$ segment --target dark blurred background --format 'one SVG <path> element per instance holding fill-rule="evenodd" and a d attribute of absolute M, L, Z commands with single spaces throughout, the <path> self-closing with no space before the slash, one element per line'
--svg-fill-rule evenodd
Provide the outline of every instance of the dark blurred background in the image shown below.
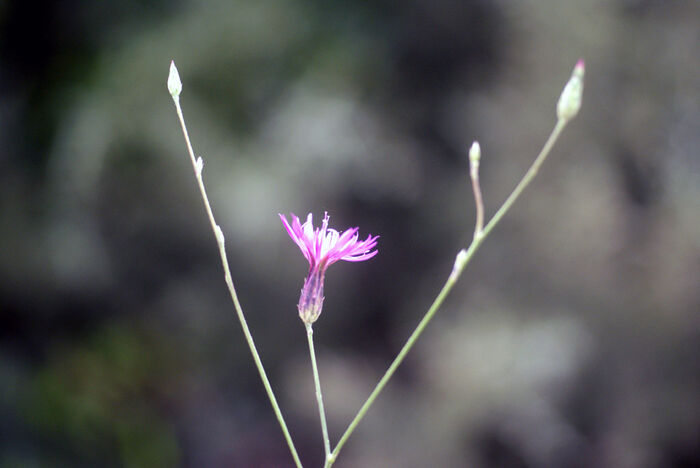
<path fill-rule="evenodd" d="M 182 103 L 195 149 L 205 160 L 204 175 L 214 210 L 226 236 L 233 277 L 252 330 L 304 464 L 321 466 L 322 446 L 305 337 L 295 306 L 308 265 L 281 225 L 276 213 L 330 213 L 332 226 L 380 235 L 379 255 L 367 263 L 334 265 L 327 274 L 325 310 L 314 329 L 332 439 L 335 443 L 448 276 L 455 255 L 471 238 L 474 212 L 465 151 L 475 138 L 482 146 L 482 182 L 488 215 L 494 212 L 529 165 L 553 126 L 555 102 L 577 59 L 586 58 L 586 87 L 582 112 L 564 133 L 539 177 L 482 248 L 441 311 L 342 452 L 336 467 L 688 467 L 700 465 L 700 69 L 700 5 L 697 1 L 625 0 L 560 1 L 354 0 L 118 1 L 73 0 L 62 2 L 0 2 L 0 467 L 288 467 L 292 462 L 236 320 L 166 84 L 170 59 L 176 59 L 184 84 Z"/>

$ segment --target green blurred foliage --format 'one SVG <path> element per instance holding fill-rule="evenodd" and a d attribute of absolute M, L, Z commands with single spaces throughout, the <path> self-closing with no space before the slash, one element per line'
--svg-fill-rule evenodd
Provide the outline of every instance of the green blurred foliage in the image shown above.
<path fill-rule="evenodd" d="M 168 357 L 140 334 L 122 327 L 110 327 L 98 331 L 84 343 L 64 344 L 52 351 L 48 364 L 35 376 L 22 402 L 28 421 L 47 438 L 57 440 L 63 446 L 62 451 L 73 453 L 83 460 L 91 460 L 95 463 L 106 463 L 110 466 L 141 467 L 168 467 L 178 465 L 179 453 L 172 426 L 155 411 L 153 394 L 158 392 L 163 383 L 162 377 L 167 367 Z"/>

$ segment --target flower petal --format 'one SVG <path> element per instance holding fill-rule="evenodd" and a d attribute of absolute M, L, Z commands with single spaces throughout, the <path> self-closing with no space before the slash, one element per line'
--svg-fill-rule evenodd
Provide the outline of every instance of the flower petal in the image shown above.
<path fill-rule="evenodd" d="M 309 262 L 312 262 L 312 257 L 307 245 L 304 241 L 303 232 L 300 225 L 298 217 L 293 214 L 290 214 L 292 221 L 292 225 L 289 224 L 285 216 L 279 213 L 280 220 L 281 219 L 283 224 L 289 235 L 292 239 L 298 246 L 305 257 Z"/>
<path fill-rule="evenodd" d="M 312 270 L 317 267 L 324 268 L 340 260 L 355 262 L 367 260 L 376 255 L 378 251 L 374 250 L 379 236 L 368 235 L 364 241 L 358 241 L 358 227 L 350 228 L 341 233 L 334 229 L 328 227 L 329 215 L 325 211 L 323 220 L 319 228 L 314 229 L 312 213 L 308 214 L 305 222 L 301 224 L 299 218 L 291 213 L 291 225 L 284 215 L 279 215 L 285 228 L 290 236 L 300 249 L 309 262 Z"/>

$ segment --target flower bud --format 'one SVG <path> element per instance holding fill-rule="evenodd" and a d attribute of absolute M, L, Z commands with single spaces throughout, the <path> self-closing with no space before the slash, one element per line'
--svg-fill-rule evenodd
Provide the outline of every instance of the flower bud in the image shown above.
<path fill-rule="evenodd" d="M 474 141 L 469 150 L 469 158 L 470 176 L 473 182 L 478 181 L 479 173 L 479 166 L 481 154 L 480 146 L 478 142 Z"/>
<path fill-rule="evenodd" d="M 585 64 L 582 58 L 577 63 L 573 71 L 570 79 L 563 90 L 558 102 L 557 109 L 557 114 L 558 118 L 567 121 L 573 119 L 577 114 L 581 106 L 582 96 L 584 84 L 584 80 Z"/>
<path fill-rule="evenodd" d="M 177 68 L 176 67 L 174 61 L 171 61 L 170 70 L 167 85 L 169 92 L 173 98 L 178 98 L 182 90 L 182 85 Z"/>
<path fill-rule="evenodd" d="M 470 148 L 469 153 L 469 157 L 470 165 L 478 165 L 480 160 L 481 154 L 480 146 L 478 142 L 479 141 L 474 141 Z"/>

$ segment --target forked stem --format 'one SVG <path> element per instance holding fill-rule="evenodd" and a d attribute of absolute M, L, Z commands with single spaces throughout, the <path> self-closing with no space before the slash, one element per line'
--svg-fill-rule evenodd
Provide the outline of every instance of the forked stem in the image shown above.
<path fill-rule="evenodd" d="M 477 220 L 474 238 L 468 248 L 458 253 L 453 270 L 430 307 L 374 389 L 344 433 L 331 454 L 330 463 L 326 462 L 326 468 L 330 467 L 349 438 L 404 359 L 444 301 L 461 275 L 464 269 L 488 235 L 512 206 L 522 192 L 530 183 L 535 176 L 568 121 L 560 117 L 553 130 L 539 154 L 526 173 L 509 196 L 487 224 L 481 229 L 480 222 Z M 481 195 L 480 191 L 474 186 L 475 194 Z M 481 203 L 480 198 L 477 202 L 477 208 Z"/>

